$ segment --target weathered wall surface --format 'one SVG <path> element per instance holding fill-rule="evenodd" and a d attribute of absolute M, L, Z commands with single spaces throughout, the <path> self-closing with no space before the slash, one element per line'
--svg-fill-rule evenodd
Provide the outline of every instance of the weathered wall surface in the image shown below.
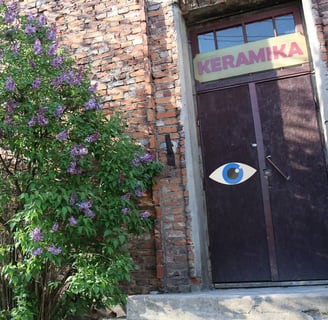
<path fill-rule="evenodd" d="M 98 91 L 103 97 L 104 107 L 110 111 L 119 110 L 128 122 L 130 131 L 146 148 L 155 153 L 160 160 L 167 163 L 165 138 L 168 134 L 173 146 L 175 165 L 167 165 L 147 204 L 157 219 L 153 234 L 131 240 L 131 250 L 137 264 L 138 268 L 129 287 L 131 293 L 145 293 L 153 290 L 170 291 L 184 291 L 189 289 L 188 259 L 192 257 L 192 246 L 190 238 L 189 221 L 185 214 L 187 199 L 183 128 L 180 122 L 180 88 L 177 59 L 176 35 L 171 1 L 121 0 L 64 0 L 58 1 L 50 0 L 26 1 L 19 2 L 26 12 L 44 12 L 48 18 L 48 22 L 56 24 L 61 44 L 81 65 L 91 65 L 92 80 L 98 83 Z"/>
<path fill-rule="evenodd" d="M 321 57 L 323 61 L 327 64 L 328 57 L 327 54 L 328 32 L 328 1 L 322 0 L 312 0 L 312 5 L 313 11 L 315 15 L 315 23 L 317 30 L 317 36 L 319 40 L 320 44 Z"/>
<path fill-rule="evenodd" d="M 152 212 L 156 219 L 154 230 L 152 234 L 133 239 L 130 245 L 132 254 L 137 264 L 138 268 L 128 289 L 132 293 L 145 293 L 156 290 L 167 292 L 189 291 L 192 285 L 199 285 L 202 281 L 194 270 L 194 251 L 193 234 L 197 230 L 191 230 L 191 211 L 187 186 L 187 178 L 194 179 L 186 170 L 186 154 L 192 154 L 190 150 L 186 153 L 185 124 L 180 116 L 183 111 L 181 77 L 178 62 L 181 57 L 178 51 L 177 40 L 184 41 L 187 48 L 187 39 L 178 39 L 175 15 L 179 4 L 187 24 L 233 12 L 236 8 L 241 12 L 241 5 L 245 10 L 270 4 L 289 2 L 285 0 L 211 0 L 207 1 L 179 0 L 25 0 L 20 2 L 21 7 L 28 12 L 45 12 L 49 22 L 57 25 L 61 44 L 82 65 L 91 65 L 92 80 L 98 83 L 98 91 L 102 95 L 105 107 L 111 112 L 119 110 L 127 120 L 132 133 L 142 144 L 166 164 L 158 183 L 145 204 Z M 312 0 L 312 7 L 314 11 L 317 34 L 321 44 L 321 59 L 327 62 L 328 14 L 328 0 Z M 172 143 L 171 165 L 167 165 L 167 149 L 166 140 L 169 136 Z M 184 92 L 191 97 L 188 101 L 193 101 L 192 92 Z M 176 164 L 172 166 L 172 156 Z"/>
<path fill-rule="evenodd" d="M 173 11 L 174 1 L 147 1 L 147 23 L 149 30 L 149 46 L 153 84 L 153 92 L 156 120 L 155 124 L 157 141 L 160 151 L 161 158 L 165 163 L 167 160 L 164 151 L 166 147 L 164 138 L 168 134 L 172 142 L 176 166 L 166 166 L 159 185 L 158 200 L 160 205 L 157 211 L 157 223 L 156 227 L 157 243 L 157 266 L 158 276 L 161 280 L 162 291 L 183 291 L 188 290 L 190 284 L 189 265 L 192 259 L 192 245 L 190 227 L 190 216 L 184 211 L 188 203 L 188 193 L 186 189 L 186 174 L 185 151 L 184 129 L 181 122 L 181 87 L 178 66 L 177 35 Z"/>

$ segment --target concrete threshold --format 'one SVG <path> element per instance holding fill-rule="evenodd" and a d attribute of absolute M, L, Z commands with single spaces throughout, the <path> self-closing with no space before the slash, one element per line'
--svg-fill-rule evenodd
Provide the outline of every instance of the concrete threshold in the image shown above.
<path fill-rule="evenodd" d="M 277 287 L 261 288 L 239 289 L 219 289 L 210 291 L 184 294 L 167 294 L 137 295 L 128 297 L 127 310 L 127 320 L 240 320 L 328 320 L 328 286 L 304 286 L 302 287 Z"/>

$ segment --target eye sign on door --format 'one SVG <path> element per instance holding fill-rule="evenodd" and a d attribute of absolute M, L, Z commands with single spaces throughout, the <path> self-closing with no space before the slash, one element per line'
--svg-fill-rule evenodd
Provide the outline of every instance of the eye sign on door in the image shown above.
<path fill-rule="evenodd" d="M 210 174 L 209 178 L 219 183 L 227 185 L 236 185 L 244 182 L 254 175 L 257 170 L 250 166 L 242 163 L 235 162 L 231 162 L 220 166 L 220 167 L 215 170 Z"/>

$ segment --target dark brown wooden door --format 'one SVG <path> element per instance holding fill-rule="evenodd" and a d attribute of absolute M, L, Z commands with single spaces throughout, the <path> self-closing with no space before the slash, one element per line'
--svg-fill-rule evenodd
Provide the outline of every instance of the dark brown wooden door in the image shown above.
<path fill-rule="evenodd" d="M 328 192 L 327 175 L 309 75 L 303 75 L 284 79 L 250 84 L 198 94 L 198 109 L 204 164 L 204 180 L 206 196 L 213 281 L 217 283 L 230 282 L 319 280 L 328 278 Z M 256 173 L 244 182 L 228 185 L 219 183 L 209 178 L 212 172 L 219 167 L 232 162 L 245 164 L 256 169 Z"/>
<path fill-rule="evenodd" d="M 328 279 L 328 203 L 327 174 L 316 114 L 309 75 L 296 77 L 258 84 L 256 88 L 261 119 L 265 154 L 270 155 L 285 174 L 291 176 L 288 181 L 276 172 L 269 178 L 269 188 L 271 208 L 274 227 L 279 280 L 305 280 Z"/>

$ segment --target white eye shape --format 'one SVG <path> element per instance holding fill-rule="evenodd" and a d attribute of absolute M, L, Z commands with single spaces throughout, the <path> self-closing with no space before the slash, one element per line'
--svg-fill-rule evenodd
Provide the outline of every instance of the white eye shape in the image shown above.
<path fill-rule="evenodd" d="M 222 184 L 229 185 L 234 185 L 239 184 L 245 181 L 251 177 L 256 171 L 257 170 L 248 165 L 241 163 L 234 162 L 230 162 L 223 165 L 218 168 L 214 171 L 213 171 L 209 177 L 210 178 L 215 181 Z"/>

